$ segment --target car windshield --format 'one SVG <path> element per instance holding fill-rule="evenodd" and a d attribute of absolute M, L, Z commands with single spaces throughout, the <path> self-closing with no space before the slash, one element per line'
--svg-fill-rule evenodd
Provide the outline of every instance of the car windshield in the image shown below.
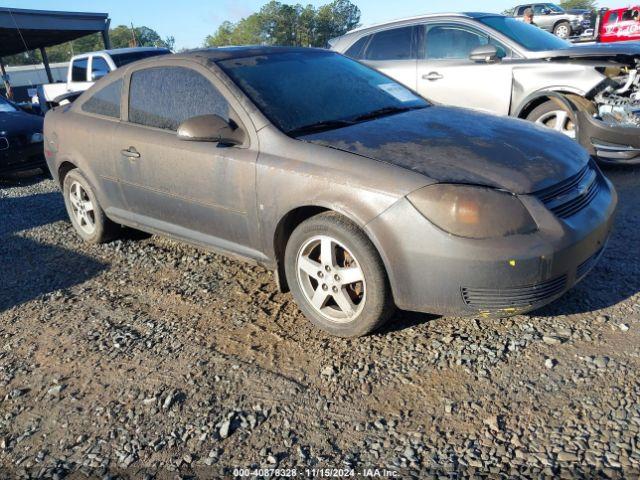
<path fill-rule="evenodd" d="M 264 114 L 282 131 L 294 136 L 317 131 L 333 129 L 385 115 L 389 115 L 411 109 L 427 107 L 428 103 L 405 87 L 372 69 L 336 53 L 314 50 L 274 53 L 219 61 L 218 64 L 249 97 Z"/>
<path fill-rule="evenodd" d="M 110 55 L 113 60 L 115 64 L 118 68 L 130 63 L 147 58 L 172 53 L 168 50 L 162 49 L 154 50 L 122 53 L 113 53 Z"/>
<path fill-rule="evenodd" d="M 4 113 L 7 112 L 16 112 L 17 110 L 12 104 L 0 97 L 0 112 Z"/>
<path fill-rule="evenodd" d="M 556 36 L 537 27 L 517 20 L 513 18 L 500 16 L 489 16 L 478 19 L 480 22 L 501 33 L 526 49 L 534 52 L 551 50 L 564 49 L 571 47 L 570 43 L 557 37 Z"/>

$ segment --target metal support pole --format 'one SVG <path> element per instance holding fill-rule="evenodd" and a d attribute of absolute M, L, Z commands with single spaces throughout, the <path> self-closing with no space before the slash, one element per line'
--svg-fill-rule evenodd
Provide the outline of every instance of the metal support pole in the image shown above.
<path fill-rule="evenodd" d="M 6 98 L 11 99 L 13 98 L 13 95 L 11 87 L 4 63 L 2 58 L 0 58 L 0 66 L 1 78 L 2 82 L 4 85 Z"/>
<path fill-rule="evenodd" d="M 102 32 L 102 36 L 104 45 L 107 50 L 111 49 L 111 44 L 109 36 L 110 20 L 111 19 L 107 19 L 106 22 L 104 30 Z"/>
<path fill-rule="evenodd" d="M 47 55 L 45 47 L 41 47 L 40 50 L 48 80 L 49 83 L 54 83 L 53 75 L 52 74 L 49 63 L 48 55 Z"/>

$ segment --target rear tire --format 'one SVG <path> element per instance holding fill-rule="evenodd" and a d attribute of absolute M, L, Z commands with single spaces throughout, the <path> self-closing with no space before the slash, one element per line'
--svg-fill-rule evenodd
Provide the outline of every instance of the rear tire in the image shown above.
<path fill-rule="evenodd" d="M 560 38 L 565 39 L 569 38 L 571 36 L 572 30 L 569 22 L 563 21 L 555 25 L 553 30 L 553 34 Z"/>
<path fill-rule="evenodd" d="M 63 184 L 63 195 L 68 215 L 74 228 L 79 236 L 87 243 L 96 244 L 108 242 L 118 237 L 122 227 L 108 219 L 103 211 L 89 182 L 77 168 L 66 173 Z"/>
<path fill-rule="evenodd" d="M 326 212 L 310 218 L 299 225 L 292 234 L 287 244 L 285 254 L 285 269 L 288 285 L 300 309 L 313 324 L 328 333 L 342 337 L 357 337 L 372 332 L 387 321 L 395 309 L 388 280 L 381 258 L 372 243 L 356 224 L 334 212 Z"/>

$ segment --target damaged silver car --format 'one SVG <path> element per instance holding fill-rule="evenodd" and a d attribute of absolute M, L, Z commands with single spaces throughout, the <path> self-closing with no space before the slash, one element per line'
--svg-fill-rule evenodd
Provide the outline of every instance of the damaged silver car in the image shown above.
<path fill-rule="evenodd" d="M 330 42 L 332 49 L 359 60 L 380 70 L 435 102 L 523 118 L 554 129 L 578 141 L 603 163 L 640 163 L 640 77 L 638 73 L 640 58 L 640 44 L 630 43 L 573 46 L 545 31 L 512 18 L 494 14 L 468 13 L 427 15 L 355 30 Z"/>

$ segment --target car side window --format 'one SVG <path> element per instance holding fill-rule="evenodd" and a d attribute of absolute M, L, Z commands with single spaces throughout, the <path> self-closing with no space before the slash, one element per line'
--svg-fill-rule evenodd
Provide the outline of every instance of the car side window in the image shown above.
<path fill-rule="evenodd" d="M 86 101 L 82 105 L 81 109 L 85 112 L 97 114 L 119 119 L 120 117 L 121 91 L 122 93 L 123 80 L 120 79 L 109 84 L 96 92 Z"/>
<path fill-rule="evenodd" d="M 88 58 L 83 58 L 81 59 L 77 59 L 73 61 L 72 68 L 72 81 L 77 82 L 86 82 L 87 78 Z"/>
<path fill-rule="evenodd" d="M 371 37 L 371 35 L 369 35 L 361 38 L 352 45 L 345 53 L 346 56 L 356 59 L 360 59 L 363 57 L 364 49 L 366 45 Z"/>
<path fill-rule="evenodd" d="M 432 26 L 427 26 L 426 39 L 426 59 L 433 60 L 468 59 L 471 52 L 477 47 L 491 43 L 488 35 L 462 25 L 436 25 Z M 501 56 L 507 55 L 503 47 Z"/>
<path fill-rule="evenodd" d="M 542 4 L 536 4 L 538 5 L 534 5 L 533 8 L 534 15 L 542 15 L 544 10 L 546 10 L 546 6 Z"/>
<path fill-rule="evenodd" d="M 110 70 L 109 66 L 106 60 L 102 57 L 98 56 L 94 56 L 92 60 L 92 65 L 91 69 L 93 74 L 99 74 L 106 75 Z"/>
<path fill-rule="evenodd" d="M 402 60 L 415 58 L 413 51 L 413 35 L 414 27 L 405 27 L 386 30 L 374 34 L 366 49 L 364 57 L 367 60 Z"/>
<path fill-rule="evenodd" d="M 524 13 L 526 9 L 532 7 L 529 5 L 526 5 L 518 7 L 517 16 L 524 16 Z"/>
<path fill-rule="evenodd" d="M 227 101 L 208 79 L 201 74 L 189 68 L 181 67 L 155 67 L 133 72 L 131 76 L 129 92 L 129 121 L 141 125 L 175 131 L 183 121 L 196 116 L 211 114 L 216 114 L 229 121 L 229 106 Z"/>

